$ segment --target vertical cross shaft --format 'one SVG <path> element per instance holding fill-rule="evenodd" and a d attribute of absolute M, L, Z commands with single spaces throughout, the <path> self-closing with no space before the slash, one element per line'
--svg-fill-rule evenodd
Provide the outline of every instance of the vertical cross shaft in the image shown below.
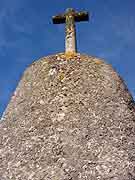
<path fill-rule="evenodd" d="M 88 21 L 89 17 L 87 12 L 79 12 L 79 13 L 74 10 L 70 8 L 68 9 L 67 9 L 65 14 L 61 14 L 56 16 L 53 16 L 53 23 L 56 24 L 66 23 L 66 29 L 65 46 L 65 50 L 66 54 L 68 52 L 76 52 L 77 50 L 76 35 L 75 22 L 86 21 Z"/>
<path fill-rule="evenodd" d="M 74 10 L 70 9 L 67 9 L 66 18 L 66 31 L 65 46 L 66 52 L 75 52 L 77 51 L 76 38 L 76 31 L 74 15 Z"/>

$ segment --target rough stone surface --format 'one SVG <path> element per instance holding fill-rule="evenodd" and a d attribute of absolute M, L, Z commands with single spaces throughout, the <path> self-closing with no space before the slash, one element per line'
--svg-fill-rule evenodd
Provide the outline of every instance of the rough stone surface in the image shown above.
<path fill-rule="evenodd" d="M 26 70 L 3 116 L 0 126 L 0 180 L 89 180 L 135 180 L 135 104 L 124 83 L 111 66 L 96 58 L 78 54 L 72 55 L 57 54 L 53 56 L 49 56 L 34 63 Z"/>

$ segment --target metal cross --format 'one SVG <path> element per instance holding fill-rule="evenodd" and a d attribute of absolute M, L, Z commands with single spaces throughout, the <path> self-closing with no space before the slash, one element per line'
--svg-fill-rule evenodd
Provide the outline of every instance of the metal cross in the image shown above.
<path fill-rule="evenodd" d="M 65 14 L 60 14 L 56 16 L 53 16 L 53 23 L 56 24 L 66 23 L 66 32 L 65 45 L 65 49 L 66 53 L 69 52 L 75 52 L 77 51 L 76 36 L 75 22 L 86 21 L 90 20 L 89 19 L 89 17 L 88 12 L 77 12 L 73 9 L 71 8 L 69 8 L 67 9 Z"/>

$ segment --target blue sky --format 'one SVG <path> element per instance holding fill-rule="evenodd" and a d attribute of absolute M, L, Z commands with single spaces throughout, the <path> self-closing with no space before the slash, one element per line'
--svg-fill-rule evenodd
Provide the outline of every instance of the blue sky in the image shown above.
<path fill-rule="evenodd" d="M 11 0 L 13 1 L 5 0 L 1 0 L 0 3 L 0 116 L 8 104 L 8 103 L 11 96 L 17 85 L 25 69 L 34 61 L 44 56 L 64 51 L 64 25 L 53 25 L 51 19 L 52 16 L 65 11 L 65 9 L 71 7 L 77 10 L 88 10 L 91 15 L 90 22 L 77 23 L 77 31 L 78 51 L 84 53 L 101 58 L 105 59 L 106 62 L 111 64 L 123 78 L 134 98 L 135 98 L 135 8 L 135 0 L 47 0 Z"/>

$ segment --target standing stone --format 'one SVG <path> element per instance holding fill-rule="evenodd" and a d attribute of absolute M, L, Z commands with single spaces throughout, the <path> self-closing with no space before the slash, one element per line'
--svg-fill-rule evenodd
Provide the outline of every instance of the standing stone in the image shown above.
<path fill-rule="evenodd" d="M 25 72 L 3 116 L 0 125 L 0 179 L 3 180 L 89 180 L 135 180 L 135 104 L 123 81 L 112 68 L 112 67 L 101 60 L 96 58 L 78 54 L 74 55 L 57 54 L 43 58 L 31 65 Z"/>

